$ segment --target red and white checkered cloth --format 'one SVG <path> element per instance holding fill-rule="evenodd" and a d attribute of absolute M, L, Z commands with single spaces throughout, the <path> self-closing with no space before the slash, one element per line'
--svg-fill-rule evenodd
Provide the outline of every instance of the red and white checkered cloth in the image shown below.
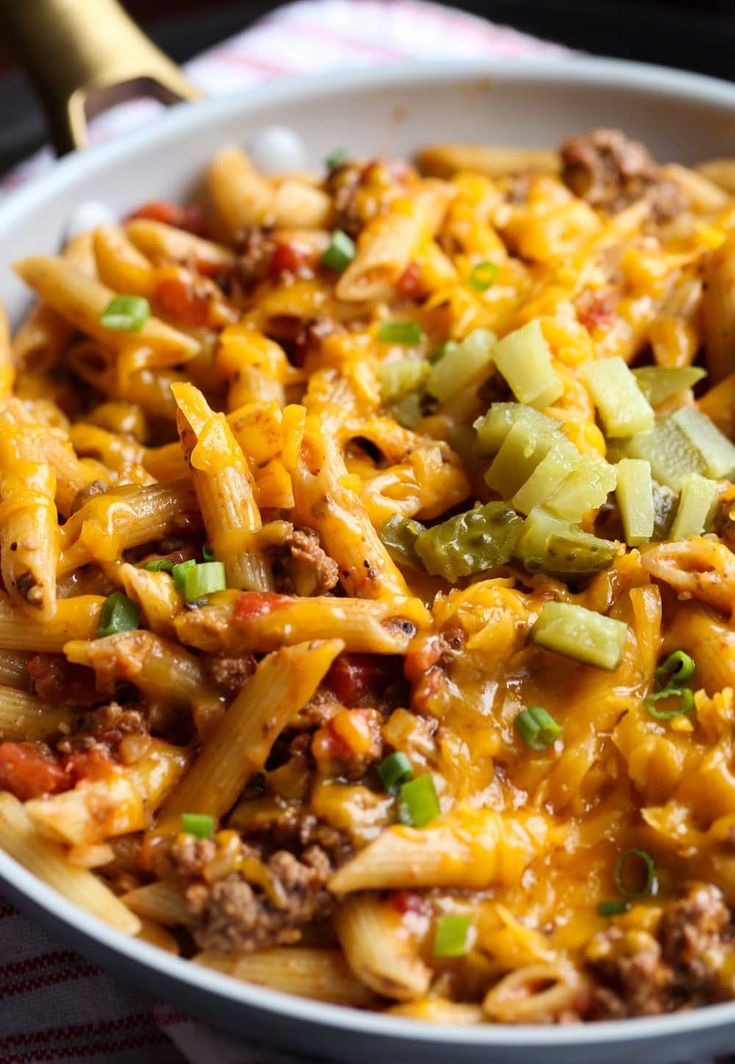
<path fill-rule="evenodd" d="M 130 991 L 77 954 L 62 947 L 0 899 L 0 1064 L 141 1064 L 287 1064 L 286 1056 L 226 1037 L 159 1002 Z M 565 54 L 565 49 L 423 0 L 300 0 L 278 10 L 249 29 L 188 63 L 187 72 L 209 95 L 220 95 L 294 75 L 411 59 L 426 60 L 484 56 L 521 57 Z M 119 109 L 95 123 L 92 139 L 100 139 L 155 119 L 159 105 L 142 100 Z M 51 153 L 46 149 L 0 182 L 0 194 L 33 177 L 52 163 Z"/>

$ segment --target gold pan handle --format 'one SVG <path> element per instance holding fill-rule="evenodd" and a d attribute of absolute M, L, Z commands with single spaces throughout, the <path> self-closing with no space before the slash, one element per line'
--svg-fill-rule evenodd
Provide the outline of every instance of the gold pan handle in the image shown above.
<path fill-rule="evenodd" d="M 49 123 L 52 141 L 59 155 L 87 144 L 87 124 L 90 119 L 117 104 L 141 95 L 151 96 L 166 104 L 201 98 L 204 94 L 180 70 L 134 23 L 115 0 L 0 0 L 0 21 L 43 102 Z"/>

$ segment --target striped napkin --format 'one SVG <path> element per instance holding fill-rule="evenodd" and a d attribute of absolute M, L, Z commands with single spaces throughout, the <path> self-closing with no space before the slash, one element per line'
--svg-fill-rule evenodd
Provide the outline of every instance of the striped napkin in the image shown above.
<path fill-rule="evenodd" d="M 130 990 L 74 952 L 59 945 L 50 936 L 23 917 L 0 897 L 0 1064 L 240 1064 L 294 1064 L 294 1058 L 222 1035 L 167 1005 Z M 279 9 L 250 28 L 194 59 L 185 70 L 210 96 L 223 95 L 286 77 L 412 59 L 422 60 L 481 57 L 527 57 L 569 54 L 564 48 L 423 0 L 300 0 Z M 152 101 L 135 101 L 98 119 L 91 130 L 91 140 L 102 140 L 155 119 L 161 107 Z M 33 178 L 54 162 L 47 148 L 0 180 L 0 195 Z"/>

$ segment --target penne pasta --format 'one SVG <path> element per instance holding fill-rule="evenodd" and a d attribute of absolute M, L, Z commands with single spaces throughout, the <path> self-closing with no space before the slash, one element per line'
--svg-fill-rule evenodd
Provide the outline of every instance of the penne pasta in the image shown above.
<path fill-rule="evenodd" d="M 38 256 L 16 263 L 16 273 L 50 305 L 62 313 L 81 331 L 99 343 L 121 353 L 130 343 L 129 333 L 107 329 L 100 320 L 116 293 L 106 285 L 71 269 L 62 260 Z M 135 334 L 136 342 L 149 346 L 156 354 L 155 365 L 162 367 L 177 365 L 194 358 L 199 352 L 199 346 L 193 338 L 151 316 Z"/>
<path fill-rule="evenodd" d="M 211 951 L 205 951 L 194 957 L 196 963 L 239 979 L 302 997 L 360 1008 L 373 1004 L 373 996 L 363 983 L 354 977 L 338 950 L 303 947 L 294 948 L 282 947 L 253 953 L 224 955 Z"/>
<path fill-rule="evenodd" d="M 59 846 L 43 838 L 38 834 L 22 804 L 7 792 L 0 792 L 0 845 L 12 857 L 74 904 L 78 905 L 124 934 L 135 935 L 140 931 L 140 921 L 112 892 L 98 877 L 88 870 L 71 865 Z"/>
<path fill-rule="evenodd" d="M 40 699 L 24 690 L 6 685 L 8 681 L 7 675 L 3 675 L 3 686 L 0 686 L 0 741 L 43 740 L 56 734 L 69 731 L 75 718 L 73 711 L 67 708 L 50 706 L 44 703 Z M 0 660 L 7 659 L 9 655 L 5 653 L 0 655 Z"/>
<path fill-rule="evenodd" d="M 162 826 L 178 826 L 180 815 L 192 809 L 219 819 L 227 812 L 253 773 L 262 770 L 276 738 L 313 694 L 334 659 L 344 646 L 340 639 L 300 644 L 274 652 L 262 660 L 255 672 L 208 738 L 200 754 L 164 808 Z"/>
<path fill-rule="evenodd" d="M 400 1001 L 408 1001 L 423 997 L 428 991 L 432 975 L 431 969 L 421 960 L 416 943 L 407 931 L 395 909 L 375 895 L 363 894 L 353 896 L 340 904 L 335 915 L 337 933 L 348 964 L 356 977 L 381 996 Z"/>
<path fill-rule="evenodd" d="M 425 619 L 424 607 L 418 600 L 410 598 L 386 602 L 326 596 L 302 599 L 288 596 L 224 592 L 210 604 L 196 611 L 182 614 L 175 621 L 177 636 L 184 643 L 202 650 L 231 653 L 264 652 L 298 643 L 305 630 L 316 640 L 325 636 L 338 630 L 347 650 L 358 653 L 399 654 L 405 652 L 418 627 Z"/>
<path fill-rule="evenodd" d="M 149 751 L 131 766 L 122 768 L 112 766 L 97 779 L 81 782 L 74 788 L 58 794 L 36 798 L 25 803 L 25 811 L 41 834 L 56 841 L 75 846 L 89 846 L 108 838 L 141 830 L 147 827 L 154 811 L 184 772 L 187 762 L 186 751 L 152 739 Z"/>
<path fill-rule="evenodd" d="M 258 548 L 257 535 L 263 525 L 254 496 L 254 485 L 244 456 L 224 416 L 214 414 L 201 394 L 192 385 L 175 385 L 173 390 L 178 409 L 177 422 L 183 449 L 191 470 L 191 474 L 208 537 L 215 555 L 224 562 L 228 586 L 256 591 L 266 591 L 272 587 L 272 581 L 266 560 Z"/>

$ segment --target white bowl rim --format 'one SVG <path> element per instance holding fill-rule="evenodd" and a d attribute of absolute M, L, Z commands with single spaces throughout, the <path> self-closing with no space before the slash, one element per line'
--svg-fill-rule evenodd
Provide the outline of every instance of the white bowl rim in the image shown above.
<path fill-rule="evenodd" d="M 287 79 L 237 93 L 174 107 L 145 127 L 62 158 L 48 171 L 0 200 L 0 239 L 18 211 L 27 211 L 57 194 L 80 178 L 111 163 L 124 162 L 127 156 L 153 142 L 176 141 L 184 130 L 194 131 L 203 124 L 305 96 L 380 87 L 447 81 L 473 83 L 482 79 L 531 82 L 556 81 L 561 84 L 590 84 L 636 90 L 732 108 L 735 123 L 735 85 L 704 75 L 629 61 L 571 55 L 560 58 L 450 60 L 445 62 L 413 62 Z M 735 1001 L 664 1015 L 563 1026 L 543 1026 L 490 1024 L 465 1027 L 442 1025 L 306 999 L 235 979 L 170 954 L 139 939 L 130 938 L 66 900 L 4 852 L 0 851 L 0 885 L 19 895 L 105 949 L 165 977 L 244 1006 L 297 1020 L 304 1024 L 407 1042 L 423 1040 L 448 1047 L 541 1047 L 553 1049 L 612 1044 L 688 1034 L 735 1024 Z"/>

